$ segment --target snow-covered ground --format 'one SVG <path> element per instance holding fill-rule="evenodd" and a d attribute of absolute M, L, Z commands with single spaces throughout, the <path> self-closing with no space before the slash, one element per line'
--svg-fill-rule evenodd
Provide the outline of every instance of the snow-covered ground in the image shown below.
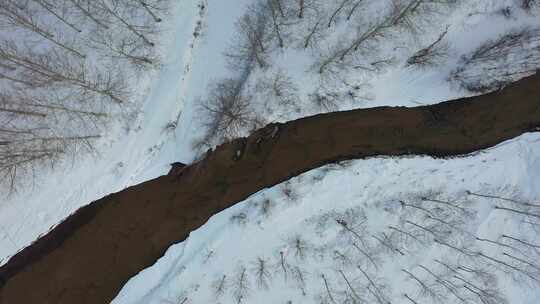
<path fill-rule="evenodd" d="M 400 200 L 417 202 L 420 194 L 446 200 L 455 200 L 477 212 L 459 227 L 468 231 L 458 239 L 468 242 L 472 234 L 495 241 L 503 233 L 535 238 L 517 218 L 493 209 L 497 201 L 465 195 L 465 190 L 540 201 L 540 159 L 540 135 L 528 134 L 471 157 L 439 160 L 424 157 L 402 158 L 378 158 L 351 162 L 343 167 L 329 166 L 312 171 L 294 179 L 289 183 L 262 191 L 251 198 L 213 217 L 209 223 L 192 234 L 187 241 L 172 247 L 161 260 L 128 283 L 114 303 L 181 303 L 186 298 L 193 303 L 235 303 L 233 278 L 245 267 L 251 285 L 245 300 L 250 303 L 297 303 L 312 302 L 325 292 L 322 275 L 327 279 L 339 304 L 347 290 L 340 269 L 357 286 L 366 286 L 355 262 L 346 266 L 339 264 L 335 257 L 337 250 L 357 259 L 348 237 L 332 219 L 321 224 L 321 216 L 337 218 L 350 208 L 358 219 L 365 213 L 365 229 L 376 236 L 389 231 L 387 226 L 404 224 L 402 216 L 421 217 L 394 202 Z M 117 125 L 98 147 L 99 155 L 86 157 L 74 163 L 68 161 L 36 177 L 35 187 L 0 201 L 0 264 L 81 206 L 110 193 L 166 173 L 171 161 L 191 162 L 196 156 L 191 144 L 203 134 L 197 109 L 199 98 L 204 99 L 211 82 L 233 75 L 236 71 L 227 66 L 223 52 L 229 48 L 236 34 L 235 22 L 245 11 L 251 0 L 189 0 L 176 2 L 162 39 L 164 64 L 147 85 L 148 90 L 144 105 L 129 131 Z M 512 18 L 499 13 L 502 8 L 517 3 L 512 0 L 466 1 L 435 26 L 424 28 L 420 40 L 399 41 L 381 51 L 394 56 L 398 62 L 434 40 L 446 25 L 450 25 L 446 39 L 451 46 L 448 57 L 436 67 L 421 69 L 406 68 L 401 64 L 393 64 L 374 74 L 348 74 L 346 81 L 360 88 L 358 98 L 340 103 L 337 109 L 364 108 L 385 105 L 417 106 L 463 96 L 468 94 L 448 81 L 448 76 L 462 56 L 486 41 L 517 27 L 540 25 L 538 17 L 516 9 Z M 313 51 L 290 48 L 272 53 L 272 67 L 252 72 L 245 87 L 253 96 L 256 109 L 268 121 L 284 121 L 325 111 L 312 105 L 309 96 L 322 84 L 313 66 Z M 365 264 L 366 271 L 376 275 L 389 286 L 385 294 L 396 303 L 411 303 L 401 293 L 406 293 L 420 303 L 438 303 L 442 301 L 420 299 L 414 281 L 400 268 L 425 277 L 417 265 L 433 266 L 433 260 L 440 255 L 456 255 L 443 246 L 427 240 L 421 245 L 410 239 L 403 245 L 406 256 L 387 254 L 368 236 L 369 242 L 382 261 L 378 273 Z M 297 87 L 296 110 L 267 102 L 268 97 L 256 85 L 284 72 Z M 540 294 L 512 282 L 499 274 L 499 288 L 511 297 L 511 303 L 538 303 Z M 253 269 L 258 257 L 270 263 L 268 290 L 258 288 Z M 306 241 L 306 258 L 296 258 L 291 241 L 298 234 Z M 228 289 L 219 299 L 213 298 L 212 286 L 224 274 Z M 294 277 L 294 270 L 300 270 L 306 277 L 306 295 L 302 296 Z M 265 198 L 271 200 L 271 214 L 267 217 L 258 213 Z M 289 266 L 287 280 L 280 271 L 280 250 Z M 294 203 L 283 195 L 283 187 L 291 187 L 297 196 Z M 246 213 L 245 223 L 238 223 L 229 219 L 240 213 Z M 482 248 L 494 256 L 502 253 L 481 242 Z M 168 133 L 165 126 L 179 117 L 176 129 Z M 336 93 L 346 97 L 348 88 L 336 86 Z"/>

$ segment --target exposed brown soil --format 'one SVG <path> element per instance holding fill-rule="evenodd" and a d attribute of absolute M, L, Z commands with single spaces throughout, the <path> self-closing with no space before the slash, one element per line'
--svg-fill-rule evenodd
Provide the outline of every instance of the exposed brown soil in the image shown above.
<path fill-rule="evenodd" d="M 318 115 L 278 125 L 271 125 L 249 136 L 220 146 L 201 161 L 167 176 L 163 176 L 108 196 L 81 209 L 49 233 L 11 259 L 8 264 L 0 268 L 0 277 L 5 282 L 0 291 L 0 304 L 91 304 L 108 303 L 131 277 L 157 260 L 169 246 L 186 238 L 190 232 L 205 223 L 209 217 L 260 190 L 284 181 L 303 172 L 331 162 L 380 155 L 424 154 L 439 157 L 465 154 L 492 146 L 526 132 L 540 130 L 540 74 L 520 81 L 496 93 L 417 108 L 383 107 Z"/>

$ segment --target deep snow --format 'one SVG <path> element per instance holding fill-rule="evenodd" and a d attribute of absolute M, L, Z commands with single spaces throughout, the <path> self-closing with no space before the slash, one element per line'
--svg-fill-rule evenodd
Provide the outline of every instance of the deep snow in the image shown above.
<path fill-rule="evenodd" d="M 255 258 L 262 255 L 275 262 L 280 250 L 288 250 L 288 238 L 299 233 L 314 247 L 329 246 L 345 248 L 337 236 L 336 227 L 330 228 L 324 237 L 317 235 L 312 220 L 327 212 L 339 212 L 351 207 L 362 207 L 367 215 L 370 229 L 377 232 L 397 215 L 388 216 L 378 204 L 429 191 L 439 191 L 443 197 L 465 199 L 464 191 L 468 190 L 510 197 L 518 196 L 532 201 L 540 199 L 538 176 L 540 169 L 540 136 L 528 134 L 471 157 L 441 160 L 422 157 L 400 158 L 377 158 L 352 162 L 349 167 L 337 170 L 332 166 L 314 170 L 292 180 L 290 184 L 299 197 L 294 204 L 283 198 L 282 185 L 262 191 L 251 198 L 213 217 L 208 224 L 191 234 L 188 240 L 171 248 L 160 261 L 129 282 L 114 303 L 159 303 L 187 296 L 194 303 L 215 302 L 209 289 L 218 274 L 232 275 L 241 264 L 250 269 Z M 127 130 L 118 125 L 98 146 L 99 155 L 86 157 L 74 164 L 67 161 L 55 168 L 38 176 L 34 187 L 2 201 L 0 205 L 0 263 L 5 263 L 8 258 L 81 206 L 107 194 L 166 173 L 170 162 L 176 161 L 191 162 L 196 156 L 190 144 L 203 133 L 198 122 L 197 105 L 198 97 L 204 97 L 209 83 L 235 72 L 227 68 L 222 52 L 227 49 L 235 33 L 234 21 L 241 16 L 250 0 L 223 1 L 219 0 L 193 0 L 176 2 L 167 25 L 170 30 L 163 33 L 163 66 L 149 82 L 139 84 L 148 95 L 133 127 Z M 451 24 L 448 39 L 452 46 L 451 56 L 438 67 L 429 69 L 412 69 L 394 65 L 377 75 L 352 75 L 350 81 L 362 84 L 365 94 L 361 102 L 341 104 L 339 109 L 362 108 L 384 105 L 416 106 L 463 96 L 468 94 L 448 82 L 447 77 L 459 58 L 485 41 L 518 26 L 540 24 L 537 18 L 518 11 L 514 19 L 495 14 L 498 9 L 515 2 L 510 0 L 468 1 L 449 16 L 447 22 Z M 253 74 L 247 83 L 254 88 L 259 80 L 284 70 L 299 87 L 299 112 L 275 107 L 264 113 L 268 121 L 284 121 L 323 111 L 309 105 L 306 97 L 318 84 L 310 67 L 310 53 L 287 50 L 273 56 L 274 67 Z M 269 291 L 259 290 L 253 280 L 247 302 L 259 303 L 284 303 L 288 300 L 297 303 L 313 300 L 321 290 L 319 275 L 325 273 L 339 284 L 334 262 L 329 256 L 321 260 L 311 257 L 300 263 L 289 253 L 290 263 L 300 265 L 309 273 L 308 294 L 304 298 L 291 283 L 274 274 Z M 466 228 L 485 237 L 497 238 L 503 228 L 507 231 L 517 231 L 518 223 L 514 217 L 504 217 L 491 209 L 493 202 L 470 197 L 480 216 Z M 398 267 L 410 267 L 447 251 L 430 249 L 411 250 L 411 259 L 391 259 L 380 274 L 391 279 L 387 282 L 393 287 L 404 282 L 414 296 L 414 285 L 401 274 Z M 511 303 L 537 303 L 540 295 L 501 278 L 503 287 L 511 296 Z M 397 57 L 403 57 L 438 34 L 439 27 L 424 32 L 425 41 L 411 43 L 402 49 L 394 50 Z M 253 205 L 263 197 L 271 199 L 275 205 L 270 216 L 264 219 Z M 240 212 L 246 212 L 247 224 L 230 223 L 230 216 Z M 165 132 L 165 126 L 179 117 L 178 124 L 174 132 Z M 400 289 L 392 288 L 392 297 L 404 302 Z M 233 302 L 228 291 L 220 300 L 225 303 Z M 213 252 L 213 257 L 204 263 L 203 254 Z"/>

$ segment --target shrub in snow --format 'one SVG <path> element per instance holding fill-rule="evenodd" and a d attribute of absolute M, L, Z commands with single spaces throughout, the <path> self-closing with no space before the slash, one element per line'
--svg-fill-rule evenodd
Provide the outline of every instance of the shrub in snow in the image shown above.
<path fill-rule="evenodd" d="M 246 267 L 241 266 L 237 269 L 236 273 L 232 279 L 232 294 L 233 298 L 237 304 L 240 304 L 245 302 L 251 287 L 248 272 Z"/>
<path fill-rule="evenodd" d="M 517 0 L 520 2 L 521 8 L 527 11 L 531 11 L 535 6 L 539 6 L 540 5 L 540 1 L 536 0 Z"/>
<path fill-rule="evenodd" d="M 417 66 L 422 67 L 433 66 L 439 64 L 448 56 L 449 45 L 443 40 L 448 32 L 448 26 L 445 31 L 440 34 L 436 40 L 426 47 L 421 49 L 408 58 L 406 62 L 407 66 Z"/>
<path fill-rule="evenodd" d="M 231 216 L 230 219 L 231 222 L 240 225 L 244 225 L 248 222 L 248 218 L 246 214 L 247 213 L 240 212 L 242 213 L 238 213 Z"/>

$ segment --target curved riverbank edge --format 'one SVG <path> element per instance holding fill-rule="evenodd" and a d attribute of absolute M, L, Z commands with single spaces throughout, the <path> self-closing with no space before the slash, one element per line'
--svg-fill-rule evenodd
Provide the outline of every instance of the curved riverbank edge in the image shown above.
<path fill-rule="evenodd" d="M 447 157 L 463 155 L 487 148 L 527 132 L 540 131 L 540 75 L 534 75 L 516 82 L 499 91 L 481 96 L 459 99 L 428 106 L 410 108 L 400 107 L 379 107 L 316 115 L 281 124 L 273 124 L 255 132 L 247 138 L 240 138 L 224 144 L 207 153 L 203 159 L 171 174 L 129 188 L 96 201 L 80 209 L 48 233 L 10 259 L 8 263 L 0 267 L 0 303 L 85 304 L 109 303 L 129 279 L 161 257 L 168 247 L 187 238 L 190 232 L 202 225 L 213 215 L 265 188 L 270 187 L 309 170 L 333 162 L 377 156 L 426 155 L 434 157 Z"/>

